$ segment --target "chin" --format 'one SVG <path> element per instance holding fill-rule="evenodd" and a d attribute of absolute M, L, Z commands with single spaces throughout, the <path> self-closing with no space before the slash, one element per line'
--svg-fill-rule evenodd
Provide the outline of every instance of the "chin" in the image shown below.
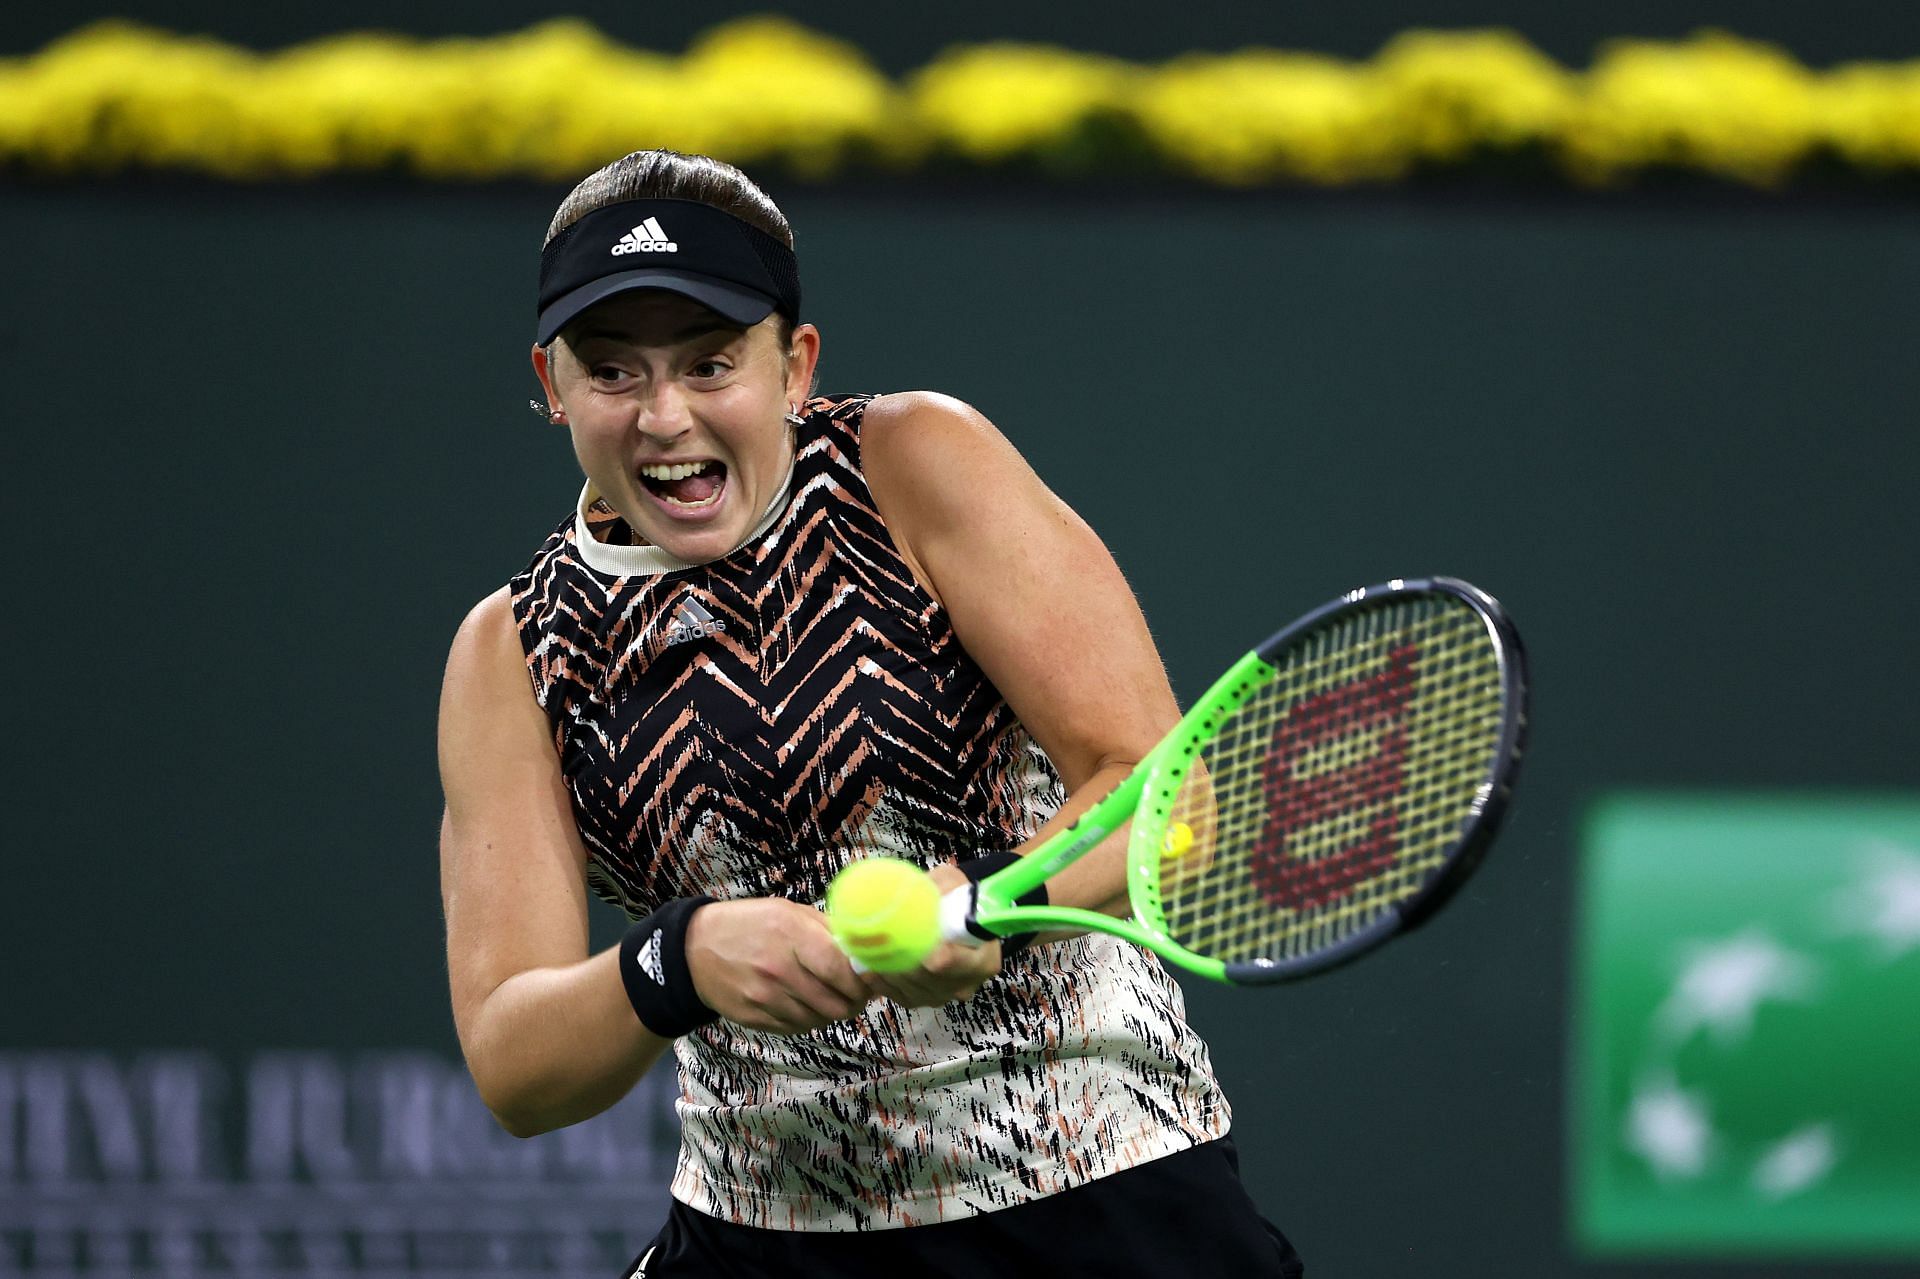
<path fill-rule="evenodd" d="M 721 558 L 738 548 L 749 530 L 733 530 L 717 528 L 710 528 L 692 531 L 681 529 L 664 530 L 655 543 L 674 557 L 689 562 L 705 562 Z"/>

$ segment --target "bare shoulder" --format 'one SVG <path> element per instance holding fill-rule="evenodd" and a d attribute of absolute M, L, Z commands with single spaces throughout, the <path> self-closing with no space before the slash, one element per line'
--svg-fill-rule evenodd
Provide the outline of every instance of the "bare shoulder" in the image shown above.
<path fill-rule="evenodd" d="M 457 628 L 449 656 L 448 671 L 450 679 L 458 667 L 461 674 L 479 674 L 478 668 L 501 665 L 502 655 L 519 655 L 521 651 L 517 626 L 513 612 L 510 587 L 502 586 L 476 603 Z"/>
<path fill-rule="evenodd" d="M 1011 496 L 1038 482 L 1014 446 L 986 416 L 962 400 L 932 391 L 913 391 L 880 396 L 869 407 L 862 426 L 862 465 L 883 515 L 893 524 L 897 515 L 913 526 L 978 511 L 996 495 Z"/>
<path fill-rule="evenodd" d="M 464 788 L 459 783 L 482 773 L 504 746 L 528 749 L 538 746 L 550 750 L 515 620 L 509 588 L 503 586 L 478 602 L 461 622 L 450 645 L 440 701 L 440 749 L 442 772 L 451 797 Z"/>
<path fill-rule="evenodd" d="M 990 562 L 979 553 L 991 543 L 1022 539 L 1037 523 L 1052 525 L 1071 515 L 994 423 L 966 402 L 937 392 L 915 391 L 877 398 L 869 407 L 862 432 L 863 470 L 879 512 L 917 578 L 935 599 L 951 608 L 950 592 L 956 572 L 973 572 L 969 565 Z"/>
<path fill-rule="evenodd" d="M 862 423 L 862 454 L 870 466 L 877 462 L 883 466 L 910 464 L 923 454 L 954 449 L 1008 447 L 1003 435 L 985 415 L 963 400 L 935 391 L 917 390 L 879 395 L 868 406 Z"/>
<path fill-rule="evenodd" d="M 441 707 L 442 722 L 464 702 L 493 701 L 517 685 L 529 689 L 509 588 L 504 586 L 478 601 L 461 622 L 452 640 L 444 676 Z"/>
<path fill-rule="evenodd" d="M 1008 513 L 999 507 L 1029 499 L 1039 490 L 1038 481 L 1014 447 L 987 417 L 965 401 L 934 391 L 910 391 L 879 396 L 867 408 L 861 431 L 862 470 L 882 519 L 917 580 L 937 600 L 946 603 L 940 564 L 942 543 L 971 539 L 974 528 Z"/>
<path fill-rule="evenodd" d="M 864 422 L 888 424 L 913 420 L 936 421 L 944 420 L 986 422 L 985 418 L 973 406 L 958 398 L 941 392 L 924 389 L 889 393 L 877 396 L 870 403 L 864 417 Z"/>

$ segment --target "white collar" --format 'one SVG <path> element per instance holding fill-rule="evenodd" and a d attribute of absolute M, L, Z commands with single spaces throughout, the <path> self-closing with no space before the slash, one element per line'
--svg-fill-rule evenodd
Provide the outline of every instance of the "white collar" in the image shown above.
<path fill-rule="evenodd" d="M 697 567 L 699 563 L 680 560 L 661 548 L 650 544 L 618 545 L 602 542 L 594 537 L 588 523 L 587 510 L 602 497 L 590 478 L 584 484 L 576 506 L 575 537 L 578 556 L 592 569 L 611 576 L 644 576 Z M 793 460 L 790 456 L 786 473 L 776 493 L 759 522 L 730 554 L 759 539 L 771 529 L 786 507 L 792 479 Z"/>

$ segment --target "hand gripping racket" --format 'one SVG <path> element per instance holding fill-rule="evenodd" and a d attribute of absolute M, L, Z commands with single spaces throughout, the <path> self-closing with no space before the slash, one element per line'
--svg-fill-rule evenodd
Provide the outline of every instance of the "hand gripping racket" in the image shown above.
<path fill-rule="evenodd" d="M 1012 866 L 940 898 L 918 882 L 925 872 L 897 862 L 878 875 L 871 859 L 843 869 L 827 896 L 828 921 L 850 956 L 875 968 L 913 967 L 943 940 L 975 942 L 969 920 L 996 936 L 1063 927 L 1126 937 L 1199 976 L 1234 984 L 1272 984 L 1341 965 L 1431 917 L 1479 864 L 1507 807 L 1526 737 L 1527 684 L 1519 636 L 1493 597 L 1462 581 L 1436 576 L 1355 590 L 1302 617 L 1235 663 L 1112 793 Z M 1013 903 L 1091 849 L 1131 818 L 1127 865 L 1131 920 L 1073 908 Z"/>

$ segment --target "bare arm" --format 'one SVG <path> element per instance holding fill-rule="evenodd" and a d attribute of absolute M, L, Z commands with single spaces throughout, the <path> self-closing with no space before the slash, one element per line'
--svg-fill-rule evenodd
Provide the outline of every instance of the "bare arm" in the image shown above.
<path fill-rule="evenodd" d="M 585 1119 L 615 1103 L 659 1057 L 669 1042 L 647 1032 L 631 1010 L 617 968 L 617 948 L 589 956 L 584 850 L 577 834 L 548 722 L 535 701 L 505 589 L 483 600 L 462 624 L 451 650 L 442 695 L 439 750 L 446 807 L 441 836 L 442 887 L 453 1010 L 462 1050 L 484 1101 L 506 1129 L 522 1137 Z"/>
<path fill-rule="evenodd" d="M 507 594 L 503 589 L 479 603 L 460 628 L 449 658 L 441 705 L 440 761 L 447 806 L 442 827 L 442 887 L 453 1011 L 463 1052 L 484 1102 L 507 1130 L 523 1137 L 580 1121 L 618 1102 L 671 1042 L 649 1032 L 636 1016 L 620 976 L 617 946 L 590 956 L 584 876 L 586 861 L 548 723 L 533 694 Z M 758 899 L 718 903 L 695 912 L 685 938 L 688 963 L 698 994 L 716 1012 L 744 1025 L 786 1034 L 810 1030 L 858 1011 L 868 997 L 815 910 L 792 901 Z"/>
<path fill-rule="evenodd" d="M 1178 708 L 1140 609 L 1109 552 L 1085 522 L 1050 491 L 994 426 L 969 406 L 945 396 L 915 393 L 883 398 L 870 407 L 863 432 L 864 467 L 890 529 L 921 580 L 945 605 L 961 642 L 1059 769 L 1069 792 L 1069 801 L 1041 833 L 1049 836 L 1105 795 L 1178 720 Z M 1114 837 L 1048 882 L 1054 903 L 1126 914 L 1124 837 Z"/>

